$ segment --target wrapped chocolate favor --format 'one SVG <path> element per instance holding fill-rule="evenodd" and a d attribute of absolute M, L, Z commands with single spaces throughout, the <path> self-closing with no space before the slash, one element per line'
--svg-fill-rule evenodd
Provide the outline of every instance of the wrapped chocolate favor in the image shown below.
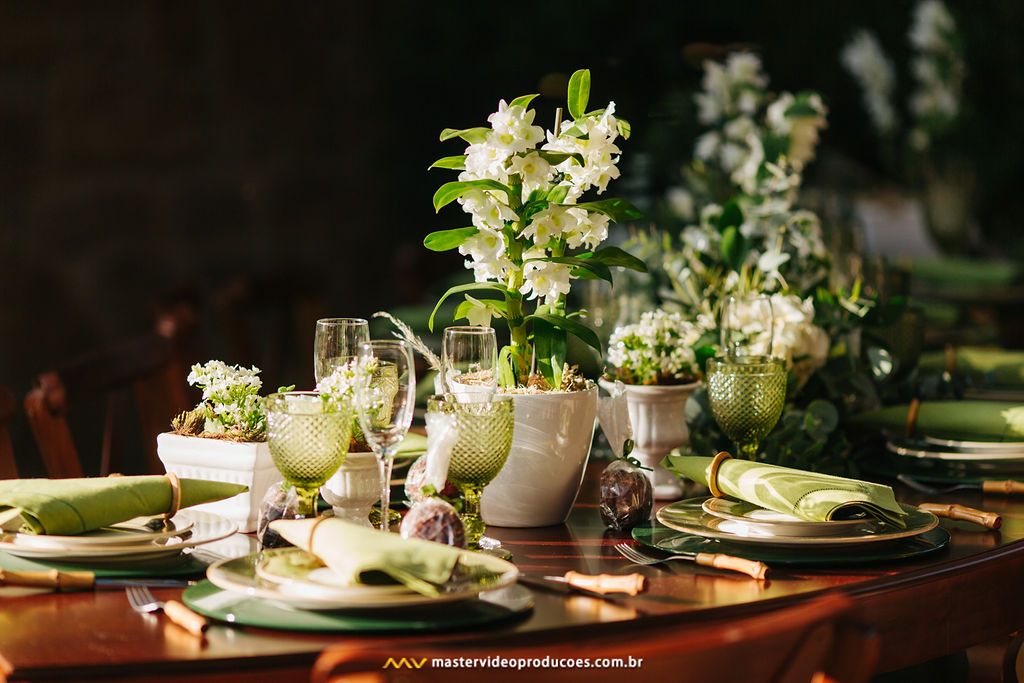
<path fill-rule="evenodd" d="M 463 523 L 454 507 L 440 497 L 424 497 L 411 508 L 402 521 L 400 533 L 403 538 L 418 538 L 456 547 L 466 548 L 466 537 Z"/>
<path fill-rule="evenodd" d="M 451 484 L 446 479 L 451 457 L 451 450 L 458 437 L 454 416 L 427 412 L 427 453 L 414 466 L 407 479 L 406 492 L 413 505 L 401 523 L 400 534 L 405 538 L 418 538 L 458 547 L 466 547 L 466 537 L 464 525 L 455 508 L 443 498 L 444 492 Z"/>
<path fill-rule="evenodd" d="M 614 459 L 605 469 L 600 478 L 600 500 L 599 509 L 602 521 L 606 526 L 619 530 L 627 530 L 649 521 L 653 505 L 653 491 L 650 480 L 635 458 Z"/>

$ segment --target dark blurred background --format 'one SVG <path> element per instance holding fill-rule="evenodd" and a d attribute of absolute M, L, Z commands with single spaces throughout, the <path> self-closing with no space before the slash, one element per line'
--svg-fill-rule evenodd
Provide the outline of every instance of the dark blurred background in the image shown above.
<path fill-rule="evenodd" d="M 774 90 L 819 90 L 829 104 L 829 122 L 809 184 L 848 180 L 853 167 L 858 183 L 887 183 L 860 101 L 860 91 L 839 65 L 838 52 L 856 27 L 872 28 L 905 74 L 911 3 L 870 0 L 826 2 L 623 2 L 553 3 L 253 2 L 112 0 L 103 2 L 1 2 L 0 15 L 0 380 L 22 397 L 37 373 L 87 351 L 151 329 L 157 312 L 177 302 L 189 302 L 198 313 L 197 359 L 269 364 L 266 385 L 312 383 L 309 344 L 316 315 L 369 315 L 375 310 L 431 305 L 452 277 L 466 279 L 458 254 L 431 254 L 420 245 L 426 232 L 465 224 L 455 208 L 434 215 L 430 195 L 452 173 L 426 169 L 435 158 L 462 152 L 457 142 L 438 143 L 441 128 L 483 125 L 499 99 L 540 91 L 537 122 L 549 128 L 569 73 L 584 66 L 593 70 L 593 103 L 615 99 L 618 113 L 632 122 L 634 136 L 624 144 L 623 179 L 612 194 L 658 195 L 658 174 L 640 174 L 634 159 L 689 159 L 695 130 L 692 110 L 677 95 L 700 85 L 699 43 L 745 45 L 761 54 Z M 972 155 L 977 173 L 976 217 L 982 238 L 971 249 L 1020 256 L 1021 196 L 1024 2 L 978 3 L 949 2 L 965 38 L 967 116 L 947 142 Z M 247 357 L 235 357 L 229 318 L 251 329 Z M 26 427 L 13 425 L 18 452 L 33 452 Z"/>

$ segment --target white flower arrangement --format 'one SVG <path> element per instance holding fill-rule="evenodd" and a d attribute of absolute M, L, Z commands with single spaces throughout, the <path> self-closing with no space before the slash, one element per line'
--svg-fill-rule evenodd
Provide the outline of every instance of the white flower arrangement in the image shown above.
<path fill-rule="evenodd" d="M 327 376 L 322 378 L 315 387 L 315 391 L 319 393 L 325 405 L 325 410 L 336 410 L 345 405 L 354 406 L 356 400 L 357 386 L 360 382 L 364 385 L 369 383 L 377 367 L 377 359 L 372 359 L 362 365 L 361 372 L 357 360 L 352 360 L 339 365 Z M 353 410 L 351 439 L 349 452 L 366 452 L 371 450 L 363 435 L 357 412 Z"/>
<path fill-rule="evenodd" d="M 646 268 L 640 260 L 615 247 L 597 248 L 607 237 L 610 222 L 639 217 L 639 212 L 623 199 L 609 199 L 581 202 L 582 194 L 591 190 L 603 195 L 610 181 L 619 176 L 619 138 L 628 138 L 629 124 L 615 116 L 614 101 L 602 109 L 587 111 L 590 87 L 590 72 L 582 69 L 571 76 L 568 89 L 568 112 L 573 119 L 562 121 L 557 116 L 554 132 L 534 125 L 535 111 L 529 107 L 536 94 L 500 102 L 498 110 L 488 117 L 489 127 L 442 131 L 441 141 L 460 138 L 469 143 L 463 155 L 439 159 L 431 167 L 461 170 L 458 181 L 446 183 L 434 194 L 436 211 L 456 200 L 470 217 L 473 226 L 433 232 L 423 240 L 426 247 L 439 252 L 455 248 L 468 257 L 465 265 L 474 272 L 475 283 L 451 288 L 437 305 L 453 294 L 479 290 L 500 298 L 480 299 L 467 295 L 454 316 L 478 325 L 489 325 L 492 316 L 507 319 L 511 343 L 501 351 L 498 371 L 499 383 L 506 388 L 527 386 L 533 365 L 551 387 L 560 387 L 567 332 L 600 350 L 597 334 L 566 312 L 566 299 L 572 280 L 583 277 L 611 280 L 610 266 L 619 266 L 646 272 Z M 536 301 L 534 313 L 524 311 L 524 301 Z"/>
<path fill-rule="evenodd" d="M 682 384 L 696 381 L 701 376 L 697 350 L 708 342 L 708 320 L 695 322 L 688 320 L 679 313 L 658 309 L 643 313 L 640 322 L 616 328 L 609 339 L 608 362 L 615 367 L 607 374 L 628 384 L 649 385 Z"/>
<path fill-rule="evenodd" d="M 259 374 L 260 370 L 254 366 L 248 369 L 235 365 L 230 367 L 220 360 L 211 360 L 204 365 L 198 364 L 193 365 L 187 379 L 189 385 L 197 386 L 203 390 L 202 401 L 194 411 L 201 411 L 205 418 L 204 431 L 214 435 L 246 441 L 264 441 L 266 437 L 266 416 L 263 402 L 259 395 L 262 384 Z"/>

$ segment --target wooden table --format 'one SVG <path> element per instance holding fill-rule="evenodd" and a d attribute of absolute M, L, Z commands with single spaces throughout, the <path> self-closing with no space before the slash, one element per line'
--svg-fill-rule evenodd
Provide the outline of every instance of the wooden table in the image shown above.
<path fill-rule="evenodd" d="M 585 636 L 624 628 L 623 620 L 661 621 L 684 627 L 795 603 L 834 588 L 853 596 L 859 618 L 876 627 L 882 639 L 878 672 L 899 669 L 1011 633 L 1024 625 L 1024 501 L 969 492 L 947 495 L 940 499 L 1002 513 L 1003 529 L 993 532 L 961 522 L 942 521 L 953 537 L 948 548 L 916 559 L 864 566 L 803 569 L 776 567 L 768 584 L 739 575 L 677 562 L 664 568 L 635 566 L 622 559 L 612 547 L 629 535 L 604 529 L 598 516 L 596 476 L 605 463 L 592 464 L 578 502 L 567 525 L 533 529 L 489 529 L 512 553 L 521 570 L 533 575 L 560 574 L 572 569 L 588 573 L 642 572 L 650 578 L 647 593 L 611 604 L 583 596 L 570 597 L 537 589 L 534 611 L 515 623 L 444 636 L 450 639 L 500 639 L 501 643 L 538 642 L 555 634 Z M 413 638 L 436 640 L 438 635 L 380 637 L 309 634 L 217 624 L 210 629 L 204 642 L 188 635 L 161 616 L 141 615 L 130 610 L 122 590 L 0 597 L 0 668 L 11 681 L 118 677 L 154 681 L 191 680 L 303 680 L 316 657 L 326 646 L 348 639 L 368 643 L 394 645 L 397 654 Z M 903 502 L 922 503 L 923 497 L 899 488 L 897 494 Z M 157 597 L 174 598 L 181 589 L 160 589 Z"/>

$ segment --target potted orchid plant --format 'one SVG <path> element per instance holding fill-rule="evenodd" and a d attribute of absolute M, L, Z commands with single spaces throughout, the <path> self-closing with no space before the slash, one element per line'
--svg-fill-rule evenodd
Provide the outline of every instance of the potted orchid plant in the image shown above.
<path fill-rule="evenodd" d="M 564 522 L 575 499 L 589 455 L 597 406 L 597 386 L 565 370 L 569 333 L 601 352 L 599 337 L 568 306 L 568 295 L 574 279 L 612 279 L 611 268 L 620 267 L 646 272 L 643 261 L 614 246 L 602 246 L 611 223 L 638 218 L 639 211 L 622 198 L 587 199 L 587 192 L 602 196 L 611 180 L 618 178 L 619 138 L 628 138 L 630 125 L 615 115 L 615 103 L 589 111 L 590 71 L 580 69 L 568 81 L 568 118 L 557 112 L 553 131 L 534 124 L 536 113 L 530 106 L 536 94 L 499 102 L 498 110 L 488 118 L 489 126 L 441 131 L 441 141 L 460 139 L 468 144 L 463 154 L 441 158 L 430 167 L 460 171 L 458 179 L 441 185 L 432 199 L 436 212 L 456 201 L 471 219 L 471 225 L 429 233 L 423 245 L 434 251 L 459 250 L 476 281 L 450 288 L 442 297 L 430 318 L 431 330 L 438 307 L 452 295 L 465 295 L 454 316 L 487 326 L 494 317 L 506 321 L 510 342 L 500 350 L 496 377 L 503 390 L 516 392 L 514 443 L 505 467 L 484 491 L 480 510 L 486 524 L 501 526 L 544 526 Z"/>

